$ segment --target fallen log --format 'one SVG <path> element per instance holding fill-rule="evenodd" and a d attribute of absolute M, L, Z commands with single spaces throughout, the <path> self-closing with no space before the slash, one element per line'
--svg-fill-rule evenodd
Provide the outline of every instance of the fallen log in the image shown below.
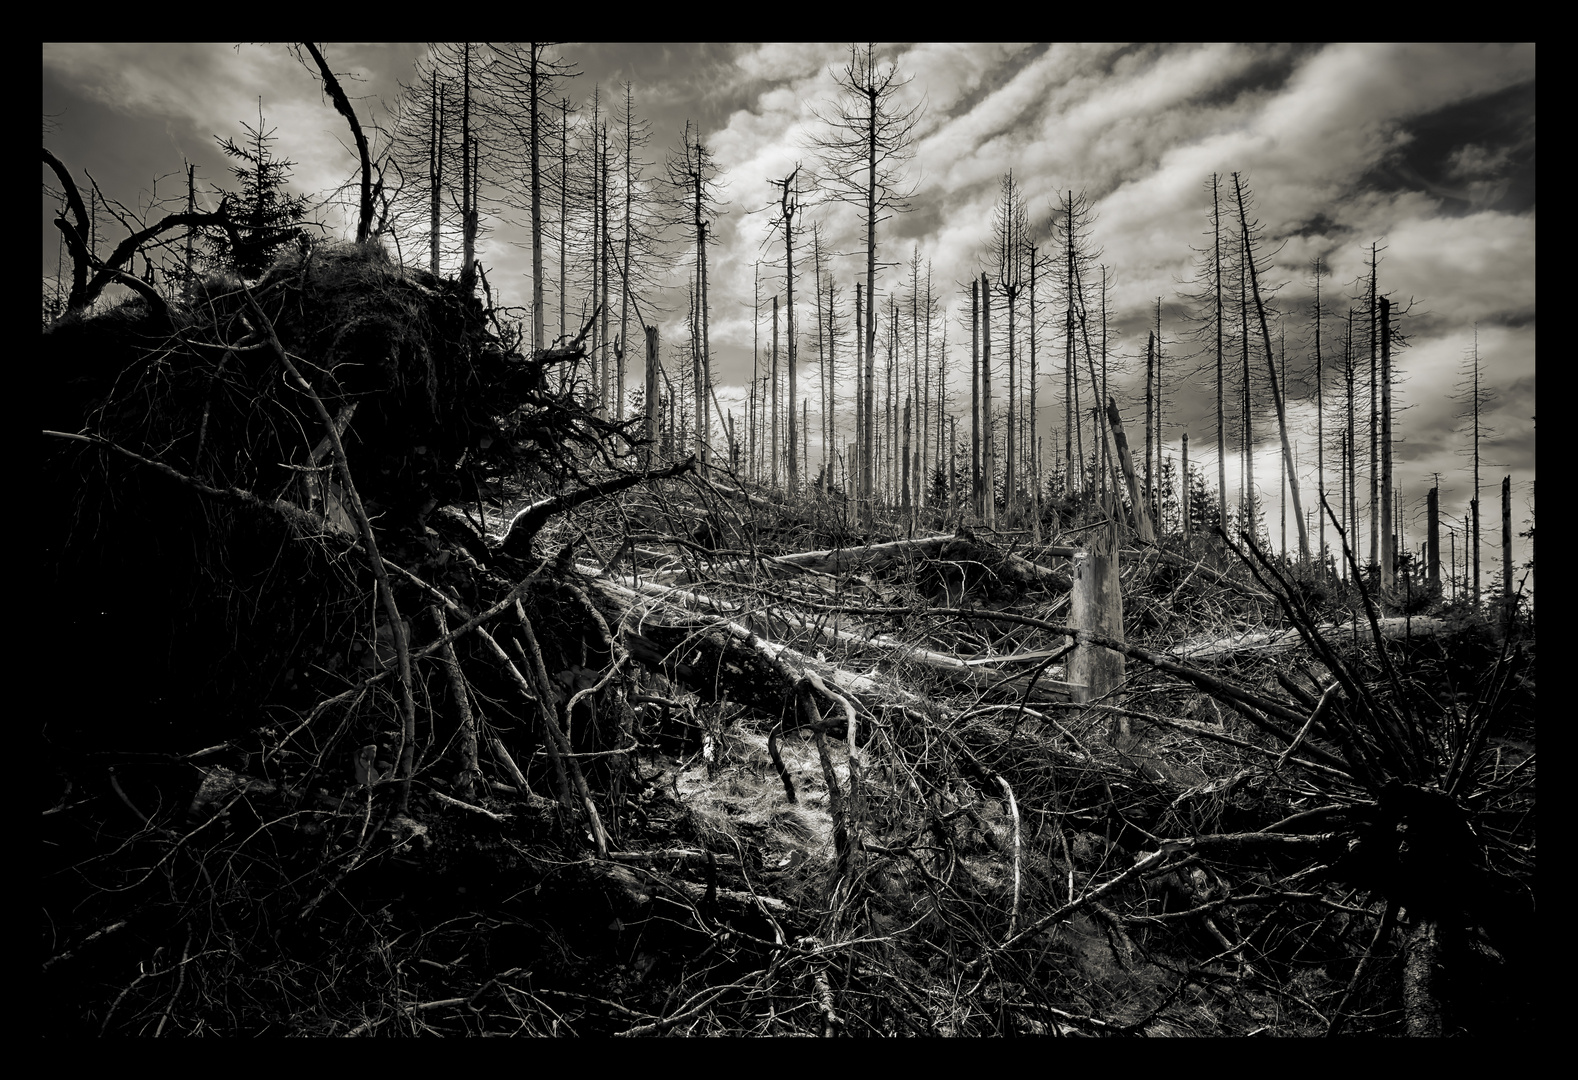
<path fill-rule="evenodd" d="M 1228 658 L 1258 652 L 1266 652 L 1301 646 L 1303 641 L 1296 628 L 1286 627 L 1247 631 L 1230 637 L 1198 638 L 1167 648 L 1168 655 L 1195 660 Z M 1378 620 L 1382 637 L 1388 640 L 1405 639 L 1412 636 L 1433 637 L 1448 629 L 1445 619 L 1427 617 L 1391 617 Z M 1326 640 L 1335 640 L 1342 634 L 1356 634 L 1360 632 L 1353 622 L 1340 624 L 1328 623 L 1314 627 Z"/>
<path fill-rule="evenodd" d="M 849 572 L 855 568 L 878 569 L 913 554 L 935 554 L 948 542 L 956 538 L 952 534 L 946 534 L 840 548 L 811 551 L 773 557 L 769 562 L 835 574 Z"/>
<path fill-rule="evenodd" d="M 880 570 L 914 557 L 931 558 L 942 562 L 977 563 L 992 570 L 994 575 L 1022 588 L 1051 588 L 1065 592 L 1071 585 L 1070 570 L 1044 566 L 1022 556 L 981 544 L 966 536 L 932 535 L 918 538 L 784 555 L 768 559 L 768 563 L 834 575 L 862 571 L 866 572 Z"/>
<path fill-rule="evenodd" d="M 1063 650 L 1043 650 L 1030 653 L 965 659 L 955 655 L 914 646 L 864 628 L 829 624 L 825 616 L 818 620 L 780 606 L 750 608 L 699 593 L 623 576 L 607 580 L 618 581 L 619 588 L 667 603 L 688 614 L 711 613 L 729 620 L 768 644 L 785 632 L 811 634 L 834 646 L 881 650 L 885 662 L 917 664 L 950 684 L 980 692 L 1028 691 L 1032 680 L 1042 694 L 1065 699 L 1076 685 L 1051 676 L 1011 676 L 985 670 L 985 665 L 1050 660 L 1060 656 Z"/>

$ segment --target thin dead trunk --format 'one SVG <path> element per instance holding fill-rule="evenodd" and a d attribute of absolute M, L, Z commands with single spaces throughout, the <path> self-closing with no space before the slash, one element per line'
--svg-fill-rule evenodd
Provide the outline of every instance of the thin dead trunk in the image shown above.
<path fill-rule="evenodd" d="M 1126 482 L 1133 508 L 1136 536 L 1143 543 L 1154 543 L 1155 537 L 1148 511 L 1147 501 L 1143 498 L 1119 413 L 1114 400 L 1108 397 L 1106 412 L 1116 446 L 1117 454 Z"/>
<path fill-rule="evenodd" d="M 982 480 L 983 520 L 988 528 L 996 528 L 995 497 L 995 477 L 996 463 L 995 440 L 992 424 L 991 381 L 991 369 L 990 286 L 988 276 L 983 272 L 981 280 L 982 316 L 981 322 L 982 334 L 981 374 L 982 378 L 982 437 L 983 445 Z"/>

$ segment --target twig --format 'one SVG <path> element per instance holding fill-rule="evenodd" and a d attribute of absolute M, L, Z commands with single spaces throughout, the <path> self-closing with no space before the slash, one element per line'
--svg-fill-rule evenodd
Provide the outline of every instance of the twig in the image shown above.
<path fill-rule="evenodd" d="M 498 823 L 504 824 L 509 822 L 509 817 L 454 798 L 437 791 L 428 791 L 431 795 L 442 803 L 483 815 Z"/>
<path fill-rule="evenodd" d="M 682 1011 L 674 1015 L 649 1024 L 642 1025 L 616 1033 L 616 1037 L 635 1037 L 659 1033 L 698 1015 L 714 1003 L 717 999 L 730 990 L 744 988 L 744 984 L 734 983 L 704 991 L 696 997 L 705 997 L 700 1002 L 692 1007 L 682 1007 Z M 695 1001 L 695 996 L 690 1000 Z"/>

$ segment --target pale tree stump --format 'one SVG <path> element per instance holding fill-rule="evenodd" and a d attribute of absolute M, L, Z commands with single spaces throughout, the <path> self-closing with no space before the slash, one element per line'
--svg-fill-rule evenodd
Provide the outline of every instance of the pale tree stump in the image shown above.
<path fill-rule="evenodd" d="M 1115 521 L 1109 519 L 1105 526 L 1091 530 L 1088 546 L 1074 557 L 1071 623 L 1077 630 L 1087 630 L 1118 641 L 1123 641 L 1123 609 L 1119 575 L 1118 532 Z M 1102 700 L 1122 682 L 1125 671 L 1125 659 L 1122 654 L 1103 647 L 1080 643 L 1071 655 L 1067 680 L 1074 685 L 1071 699 L 1076 703 L 1088 703 Z M 1126 717 L 1115 721 L 1114 739 L 1128 735 Z"/>

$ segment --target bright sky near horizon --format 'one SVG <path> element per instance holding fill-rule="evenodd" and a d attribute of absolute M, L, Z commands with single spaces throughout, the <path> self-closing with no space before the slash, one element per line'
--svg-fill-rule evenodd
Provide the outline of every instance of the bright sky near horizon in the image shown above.
<path fill-rule="evenodd" d="M 1145 340 L 1160 296 L 1170 381 L 1166 441 L 1173 454 L 1188 431 L 1192 461 L 1215 471 L 1214 385 L 1186 319 L 1197 251 L 1209 243 L 1211 174 L 1243 173 L 1274 264 L 1266 279 L 1285 324 L 1292 420 L 1302 434 L 1299 461 L 1307 508 L 1315 504 L 1309 303 L 1311 260 L 1325 260 L 1324 300 L 1339 313 L 1358 298 L 1371 243 L 1381 244 L 1380 288 L 1404 309 L 1395 453 L 1410 548 L 1423 534 L 1425 492 L 1439 473 L 1444 518 L 1461 522 L 1471 491 L 1459 382 L 1475 333 L 1489 391 L 1481 486 L 1486 579 L 1499 565 L 1501 477 L 1512 475 L 1514 529 L 1532 523 L 1535 473 L 1535 46 L 1474 44 L 1284 45 L 885 44 L 877 52 L 910 79 L 905 102 L 924 105 L 909 169 L 914 208 L 881 224 L 879 295 L 909 296 L 907 262 L 917 249 L 949 314 L 951 411 L 968 413 L 968 280 L 989 268 L 993 212 L 1003 175 L 1012 169 L 1042 240 L 1059 191 L 1085 192 L 1096 212 L 1091 237 L 1109 274 L 1114 352 L 1129 368 L 1118 380 L 1124 417 L 1141 421 Z M 296 162 L 292 188 L 317 196 L 341 186 L 356 167 L 345 124 L 310 73 L 280 45 L 45 44 L 42 51 L 44 142 L 84 182 L 89 171 L 107 195 L 135 208 L 183 189 L 183 161 L 196 163 L 201 187 L 234 186 L 214 136 L 240 138 L 261 104 L 278 153 Z M 782 283 L 782 245 L 768 235 L 775 180 L 817 159 L 808 144 L 836 91 L 834 74 L 851 56 L 848 44 L 563 44 L 558 51 L 581 73 L 561 89 L 580 103 L 598 86 L 607 101 L 632 82 L 636 113 L 652 122 L 651 176 L 690 119 L 716 158 L 725 201 L 709 255 L 711 341 L 720 401 L 740 414 L 752 365 L 752 279 L 760 259 L 764 302 Z M 425 46 L 420 44 L 323 45 L 365 123 L 385 122 Z M 499 223 L 478 254 L 506 303 L 530 302 L 530 243 L 525 228 Z M 807 220 L 822 220 L 837 279 L 850 297 L 865 260 L 859 218 L 849 206 L 810 206 Z M 1277 449 L 1269 407 L 1257 420 L 1256 473 L 1275 542 Z M 1042 434 L 1062 427 L 1060 352 L 1043 358 Z M 666 297 L 665 343 L 682 340 L 687 266 L 681 263 Z M 43 275 L 53 278 L 59 250 L 52 200 L 43 200 Z M 1324 330 L 1328 349 L 1341 328 L 1335 315 Z M 805 306 L 800 326 L 809 335 L 815 315 Z M 1517 540 L 1516 560 L 1529 557 L 1528 540 Z M 1338 484 L 1328 453 L 1328 488 Z"/>

